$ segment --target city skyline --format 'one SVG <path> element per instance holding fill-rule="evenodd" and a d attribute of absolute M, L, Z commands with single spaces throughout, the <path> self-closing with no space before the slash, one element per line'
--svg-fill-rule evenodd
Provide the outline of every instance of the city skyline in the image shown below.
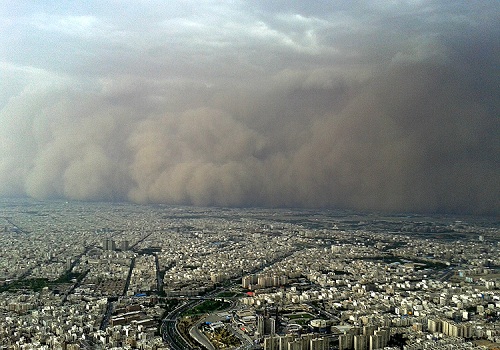
<path fill-rule="evenodd" d="M 0 196 L 93 201 L 122 201 L 202 206 L 257 207 L 346 208 L 369 211 L 499 215 L 500 211 L 500 100 L 498 2 L 468 1 L 384 1 L 273 2 L 161 1 L 129 2 L 94 1 L 82 4 L 69 1 L 47 2 L 1 2 L 0 10 Z"/>
<path fill-rule="evenodd" d="M 122 349 L 175 350 L 220 348 L 245 350 L 348 350 L 497 349 L 500 342 L 500 288 L 499 220 L 473 217 L 408 215 L 381 215 L 348 211 L 329 211 L 219 208 L 54 201 L 21 199 L 0 200 L 0 347 L 7 349 Z"/>

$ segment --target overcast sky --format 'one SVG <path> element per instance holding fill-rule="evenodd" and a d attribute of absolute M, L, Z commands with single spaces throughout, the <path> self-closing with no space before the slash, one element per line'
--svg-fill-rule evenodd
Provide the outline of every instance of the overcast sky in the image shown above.
<path fill-rule="evenodd" d="M 349 208 L 367 210 L 461 213 L 500 215 L 500 5 L 498 1 L 398 1 L 159 1 L 44 1 L 0 0 L 0 195 L 83 200 L 127 200 L 132 202 L 232 206 Z"/>

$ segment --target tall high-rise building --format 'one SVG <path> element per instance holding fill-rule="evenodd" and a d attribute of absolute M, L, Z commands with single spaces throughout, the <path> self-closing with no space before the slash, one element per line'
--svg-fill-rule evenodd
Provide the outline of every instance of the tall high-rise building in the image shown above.
<path fill-rule="evenodd" d="M 275 335 L 276 333 L 276 319 L 273 317 L 270 317 L 266 323 L 266 328 L 268 328 L 269 332 L 271 335 Z"/>
<path fill-rule="evenodd" d="M 341 350 L 352 349 L 353 347 L 353 343 L 354 335 L 352 334 L 346 333 L 344 334 L 339 336 L 339 349 Z"/>
<path fill-rule="evenodd" d="M 427 324 L 428 330 L 430 333 L 434 333 L 441 332 L 442 330 L 442 324 L 441 320 L 437 319 L 428 319 Z"/>
<path fill-rule="evenodd" d="M 382 349 L 383 347 L 383 341 L 382 336 L 378 335 L 370 335 L 369 338 L 369 349 L 371 350 Z"/>
<path fill-rule="evenodd" d="M 259 336 L 264 336 L 265 334 L 265 321 L 264 316 L 260 315 L 258 315 L 257 318 L 257 332 L 261 335 Z"/>
<path fill-rule="evenodd" d="M 116 248 L 114 240 L 113 240 L 110 238 L 105 238 L 103 242 L 103 249 L 106 250 L 115 250 Z"/>
<path fill-rule="evenodd" d="M 390 339 L 390 329 L 387 327 L 379 327 L 379 329 L 373 333 L 375 334 L 373 335 L 380 336 L 381 338 L 381 348 L 386 347 Z"/>
<path fill-rule="evenodd" d="M 309 349 L 312 350 L 328 350 L 330 342 L 328 337 L 323 337 L 325 338 L 319 338 L 311 339 Z"/>
<path fill-rule="evenodd" d="M 128 251 L 129 249 L 129 242 L 128 240 L 124 240 L 120 242 L 120 250 L 123 251 Z"/>
<path fill-rule="evenodd" d="M 354 338 L 354 350 L 368 350 L 368 338 L 364 335 L 355 335 Z"/>
<path fill-rule="evenodd" d="M 279 343 L 277 339 L 273 337 L 268 337 L 264 338 L 264 350 L 278 350 L 279 346 Z"/>

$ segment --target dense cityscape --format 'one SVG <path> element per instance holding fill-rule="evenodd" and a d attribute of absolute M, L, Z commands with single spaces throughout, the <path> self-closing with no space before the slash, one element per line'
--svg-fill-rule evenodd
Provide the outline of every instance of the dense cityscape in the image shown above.
<path fill-rule="evenodd" d="M 323 349 L 492 349 L 500 347 L 500 266 L 498 221 L 487 219 L 413 215 L 383 215 L 345 211 L 204 208 L 149 205 L 94 203 L 17 199 L 2 201 L 0 233 L 0 349 L 264 349 L 268 350 Z"/>

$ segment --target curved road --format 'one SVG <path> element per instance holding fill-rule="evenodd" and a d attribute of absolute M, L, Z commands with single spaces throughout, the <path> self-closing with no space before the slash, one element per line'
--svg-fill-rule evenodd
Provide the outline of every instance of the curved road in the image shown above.
<path fill-rule="evenodd" d="M 167 316 L 163 321 L 161 326 L 161 330 L 163 341 L 167 343 L 171 349 L 176 350 L 180 350 L 193 349 L 193 347 L 178 333 L 177 328 L 177 320 L 180 315 L 185 311 L 197 305 L 201 301 L 193 300 L 179 306 L 172 311 Z"/>
<path fill-rule="evenodd" d="M 199 321 L 192 327 L 191 328 L 189 332 L 190 336 L 194 339 L 205 348 L 208 350 L 216 350 L 216 349 L 211 343 L 200 331 L 198 327 L 205 319 L 206 318 L 203 318 Z"/>
<path fill-rule="evenodd" d="M 202 299 L 191 300 L 171 311 L 163 321 L 160 330 L 164 342 L 168 344 L 171 349 L 175 350 L 198 349 L 200 347 L 194 347 L 181 336 L 177 329 L 177 319 L 183 312 L 194 307 L 199 304 L 204 300 L 212 297 L 230 287 L 228 286 L 224 287 L 219 287 L 209 293 Z M 255 273 L 279 261 L 280 261 L 293 254 L 298 249 L 294 249 L 289 252 L 267 262 L 262 266 L 256 268 L 248 273 Z M 241 277 L 237 277 L 230 280 L 230 284 L 237 284 Z M 243 345 L 243 349 L 249 349 L 250 345 Z"/>

